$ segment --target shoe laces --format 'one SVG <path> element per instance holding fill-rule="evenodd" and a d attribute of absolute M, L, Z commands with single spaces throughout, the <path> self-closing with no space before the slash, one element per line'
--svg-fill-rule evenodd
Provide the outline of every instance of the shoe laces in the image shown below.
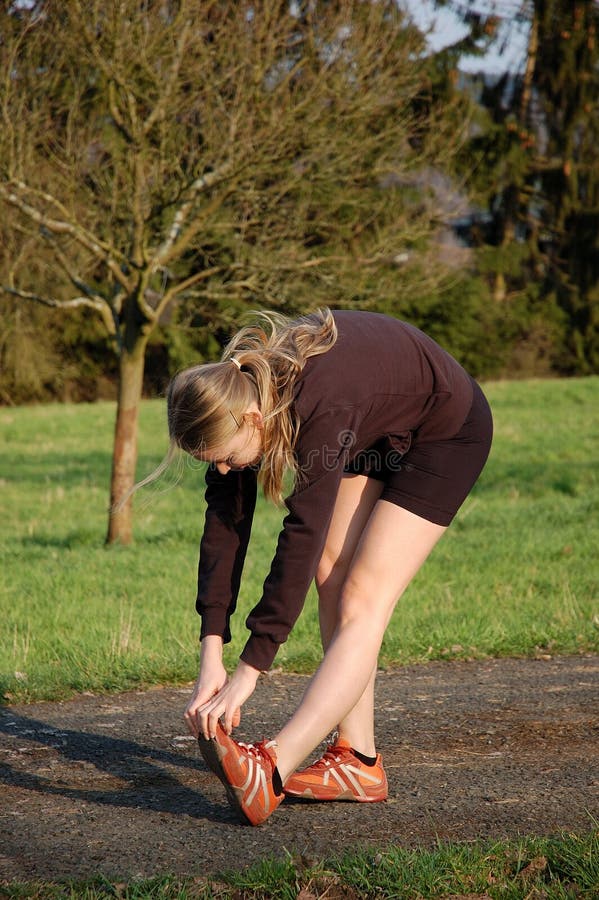
<path fill-rule="evenodd" d="M 342 758 L 338 749 L 336 749 L 336 744 L 332 740 L 328 745 L 323 755 L 313 764 L 313 768 L 322 768 L 329 767 L 334 763 L 339 763 Z"/>
<path fill-rule="evenodd" d="M 256 744 L 239 741 L 237 742 L 238 746 L 242 748 L 250 755 L 261 760 L 266 756 L 272 761 L 271 755 L 267 752 L 271 748 L 276 748 L 277 744 L 276 740 L 272 740 L 268 741 L 261 741 Z"/>

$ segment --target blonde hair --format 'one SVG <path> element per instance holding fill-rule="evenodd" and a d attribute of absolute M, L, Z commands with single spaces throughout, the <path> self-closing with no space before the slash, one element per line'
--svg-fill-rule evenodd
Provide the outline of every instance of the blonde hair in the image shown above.
<path fill-rule="evenodd" d="M 246 411 L 253 401 L 258 405 L 263 418 L 263 454 L 258 475 L 266 497 L 280 504 L 283 498 L 283 478 L 288 469 L 297 480 L 297 465 L 294 452 L 299 423 L 293 404 L 295 381 L 310 357 L 327 352 L 337 340 L 337 330 L 331 311 L 325 308 L 293 320 L 276 313 L 257 313 L 257 323 L 243 328 L 235 335 L 224 350 L 221 362 L 194 366 L 177 374 L 170 383 L 167 396 L 169 433 L 172 444 L 193 455 L 209 452 L 227 443 L 243 424 Z"/>

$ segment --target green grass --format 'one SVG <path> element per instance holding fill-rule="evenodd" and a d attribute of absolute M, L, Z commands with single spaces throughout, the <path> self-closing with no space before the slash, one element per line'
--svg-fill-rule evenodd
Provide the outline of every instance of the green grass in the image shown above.
<path fill-rule="evenodd" d="M 45 900 L 68 898 L 140 900 L 147 897 L 157 900 L 205 900 L 212 898 L 235 898 L 241 900 L 295 899 L 302 895 L 307 900 L 322 898 L 405 898 L 409 900 L 442 897 L 487 897 L 500 900 L 558 900 L 597 897 L 599 882 L 599 830 L 583 835 L 564 834 L 550 838 L 534 838 L 488 844 L 440 844 L 433 850 L 392 848 L 351 853 L 337 859 L 307 864 L 295 859 L 267 860 L 241 873 L 225 873 L 216 879 L 163 877 L 126 884 L 114 884 L 101 879 L 85 882 L 0 884 L 0 896 L 8 898 L 37 898 Z"/>
<path fill-rule="evenodd" d="M 1 569 L 0 574 L 0 691 L 10 701 L 59 698 L 78 691 L 114 691 L 144 684 L 191 681 L 196 675 L 198 619 L 194 607 L 197 554 L 203 519 L 203 480 L 201 467 L 186 459 L 156 486 L 142 491 L 136 498 L 136 544 L 130 548 L 104 548 L 114 405 L 94 404 L 0 409 L 0 495 L 4 512 L 0 520 Z M 599 620 L 597 547 L 599 543 L 599 377 L 585 379 L 495 383 L 487 386 L 496 421 L 495 447 L 483 475 L 457 518 L 398 606 L 384 643 L 380 664 L 387 666 L 438 658 L 571 653 L 598 650 Z M 232 665 L 246 640 L 244 617 L 257 600 L 274 548 L 283 513 L 260 500 L 227 662 Z M 286 670 L 311 671 L 319 660 L 315 595 L 311 592 L 299 623 L 275 661 Z M 167 449 L 164 402 L 153 401 L 142 404 L 139 477 L 151 471 Z"/>

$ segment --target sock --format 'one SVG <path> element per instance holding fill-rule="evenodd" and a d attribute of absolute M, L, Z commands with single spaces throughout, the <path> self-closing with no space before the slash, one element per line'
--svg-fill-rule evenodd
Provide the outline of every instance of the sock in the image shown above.
<path fill-rule="evenodd" d="M 283 787 L 281 778 L 277 767 L 275 767 L 273 771 L 272 779 L 273 789 L 276 795 L 279 796 L 283 791 Z"/>
<path fill-rule="evenodd" d="M 360 761 L 367 766 L 371 767 L 376 764 L 376 757 L 369 757 L 361 753 L 353 748 L 351 748 L 352 753 L 357 757 L 359 761 Z"/>

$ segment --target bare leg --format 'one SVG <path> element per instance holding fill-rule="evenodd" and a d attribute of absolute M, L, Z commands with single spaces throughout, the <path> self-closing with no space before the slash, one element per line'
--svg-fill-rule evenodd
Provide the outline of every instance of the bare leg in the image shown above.
<path fill-rule="evenodd" d="M 326 652 L 339 621 L 342 589 L 364 529 L 383 488 L 383 483 L 360 475 L 345 477 L 341 483 L 323 553 L 316 576 L 316 582 L 319 598 L 319 616 L 322 645 Z M 374 734 L 374 688 L 376 673 L 376 665 L 364 692 L 355 705 L 337 726 L 339 737 L 348 741 L 353 748 L 369 756 L 374 756 L 376 752 Z"/>
<path fill-rule="evenodd" d="M 296 712 L 276 737 L 279 774 L 284 782 L 300 763 L 337 724 L 345 720 L 366 691 L 375 669 L 382 638 L 396 603 L 444 531 L 444 527 L 429 522 L 387 501 L 378 500 L 360 539 L 342 590 L 339 621 L 321 664 L 311 681 Z"/>

